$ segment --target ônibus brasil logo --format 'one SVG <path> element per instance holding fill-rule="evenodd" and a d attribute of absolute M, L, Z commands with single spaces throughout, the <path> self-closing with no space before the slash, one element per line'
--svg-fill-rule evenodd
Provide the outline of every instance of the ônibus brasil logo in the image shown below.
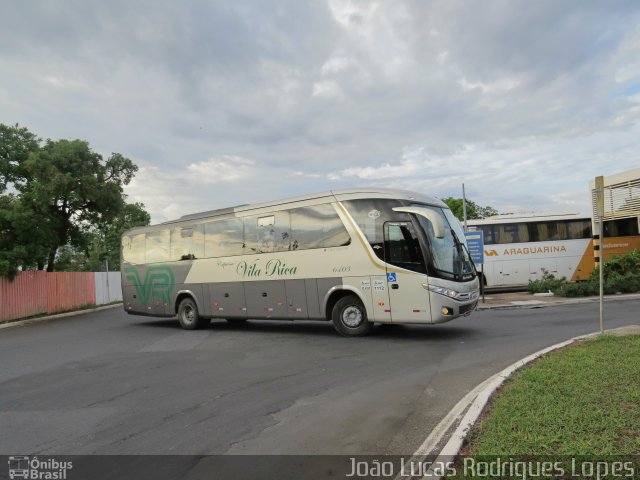
<path fill-rule="evenodd" d="M 68 471 L 73 468 L 73 462 L 69 461 L 60 461 L 52 458 L 42 459 L 38 459 L 38 457 L 20 456 L 9 456 L 8 460 L 9 476 L 11 480 L 19 478 L 34 480 L 66 480 Z"/>
<path fill-rule="evenodd" d="M 157 266 L 147 267 L 144 282 L 141 281 L 138 271 L 135 267 L 125 267 L 126 279 L 134 283 L 138 297 L 143 305 L 148 304 L 149 300 L 153 298 L 160 298 L 165 304 L 169 304 L 174 285 L 174 274 L 171 268 L 161 265 Z"/>

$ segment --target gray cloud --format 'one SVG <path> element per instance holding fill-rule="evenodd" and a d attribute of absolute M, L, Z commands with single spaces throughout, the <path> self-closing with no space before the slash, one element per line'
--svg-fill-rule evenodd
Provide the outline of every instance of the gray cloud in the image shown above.
<path fill-rule="evenodd" d="M 81 1 L 12 2 L 4 6 L 0 24 L 0 122 L 24 124 L 43 137 L 84 138 L 101 152 L 120 151 L 143 167 L 128 193 L 133 199 L 147 203 L 156 221 L 190 211 L 356 184 L 376 184 L 423 190 L 442 196 L 459 195 L 460 183 L 466 182 L 475 200 L 505 209 L 588 209 L 587 182 L 593 176 L 637 167 L 640 102 L 640 10 L 635 1 L 605 2 L 479 2 L 258 1 L 240 2 L 170 1 L 107 2 Z"/>

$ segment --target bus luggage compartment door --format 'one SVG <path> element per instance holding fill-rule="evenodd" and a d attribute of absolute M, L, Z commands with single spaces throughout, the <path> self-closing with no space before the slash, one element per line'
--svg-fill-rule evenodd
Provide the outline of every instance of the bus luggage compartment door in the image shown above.
<path fill-rule="evenodd" d="M 289 318 L 287 310 L 287 300 L 284 280 L 275 280 L 271 281 L 257 281 L 244 283 L 245 296 L 247 304 L 247 314 L 249 319 L 256 318 L 265 318 L 285 319 Z"/>
<path fill-rule="evenodd" d="M 237 282 L 230 282 L 226 283 L 213 283 L 209 285 L 209 296 L 212 316 L 222 318 L 247 318 L 247 312 L 245 294 L 244 289 L 242 284 Z"/>
<path fill-rule="evenodd" d="M 288 312 L 288 318 L 299 319 L 305 319 L 309 318 L 309 314 L 307 304 L 307 288 L 305 280 L 285 280 L 286 300 L 286 305 Z M 317 286 L 316 288 L 316 296 L 317 294 Z"/>

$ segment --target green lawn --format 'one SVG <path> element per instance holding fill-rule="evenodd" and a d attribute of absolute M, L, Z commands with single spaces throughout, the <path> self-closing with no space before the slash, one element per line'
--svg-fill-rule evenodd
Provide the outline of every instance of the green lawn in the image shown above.
<path fill-rule="evenodd" d="M 582 341 L 545 356 L 516 373 L 494 396 L 488 407 L 471 431 L 456 464 L 457 472 L 448 478 L 640 478 L 640 334 L 620 337 L 609 335 Z M 503 461 L 516 471 L 485 475 L 489 466 L 499 464 Z M 545 462 L 557 462 L 546 464 L 553 474 L 549 476 L 541 475 L 538 469 Z M 463 468 L 466 464 L 484 467 L 476 470 Z M 564 469 L 559 475 L 557 469 Z"/>
<path fill-rule="evenodd" d="M 640 455 L 640 334 L 620 337 L 605 335 L 593 340 L 585 340 L 544 357 L 514 375 L 496 395 L 489 408 L 472 430 L 466 450 L 472 455 Z"/>

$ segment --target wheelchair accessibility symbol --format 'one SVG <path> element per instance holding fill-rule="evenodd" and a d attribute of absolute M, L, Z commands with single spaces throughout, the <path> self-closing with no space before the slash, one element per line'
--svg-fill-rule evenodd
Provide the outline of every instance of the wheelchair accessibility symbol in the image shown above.
<path fill-rule="evenodd" d="M 394 272 L 390 273 L 387 273 L 387 281 L 390 282 L 396 282 L 396 273 Z"/>

